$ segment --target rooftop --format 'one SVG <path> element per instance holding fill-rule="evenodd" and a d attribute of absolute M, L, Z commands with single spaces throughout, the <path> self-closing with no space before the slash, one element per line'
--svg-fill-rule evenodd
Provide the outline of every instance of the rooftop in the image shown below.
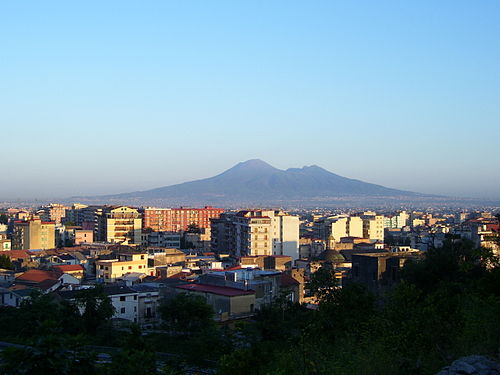
<path fill-rule="evenodd" d="M 230 297 L 255 294 L 255 291 L 247 291 L 239 289 L 227 287 L 210 285 L 204 284 L 188 284 L 186 285 L 182 285 L 176 286 L 177 289 L 181 289 L 190 291 L 208 293 Z"/>

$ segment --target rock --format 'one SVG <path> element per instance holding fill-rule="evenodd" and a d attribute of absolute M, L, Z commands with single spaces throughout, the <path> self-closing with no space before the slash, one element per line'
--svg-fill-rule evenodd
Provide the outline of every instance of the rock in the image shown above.
<path fill-rule="evenodd" d="M 487 358 L 483 356 L 475 355 L 470 355 L 472 356 L 463 357 L 454 361 L 450 366 L 445 367 L 436 375 L 500 375 L 500 364 Z"/>
<path fill-rule="evenodd" d="M 476 371 L 475 367 L 460 359 L 460 360 L 455 361 L 450 368 L 450 373 L 463 374 L 474 374 Z"/>

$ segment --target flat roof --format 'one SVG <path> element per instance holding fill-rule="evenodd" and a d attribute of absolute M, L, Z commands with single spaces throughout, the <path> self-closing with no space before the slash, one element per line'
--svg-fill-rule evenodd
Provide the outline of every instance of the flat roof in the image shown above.
<path fill-rule="evenodd" d="M 202 292 L 231 297 L 236 296 L 247 295 L 251 295 L 256 293 L 250 290 L 243 290 L 235 288 L 221 286 L 217 286 L 205 284 L 188 284 L 186 285 L 180 285 L 175 288 L 180 289 L 197 292 Z"/>

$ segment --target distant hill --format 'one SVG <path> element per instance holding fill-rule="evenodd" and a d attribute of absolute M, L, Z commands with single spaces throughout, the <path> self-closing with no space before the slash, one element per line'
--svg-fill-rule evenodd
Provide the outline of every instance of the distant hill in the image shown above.
<path fill-rule="evenodd" d="M 403 191 L 340 176 L 314 165 L 301 168 L 290 168 L 286 170 L 280 170 L 259 159 L 252 159 L 238 164 L 218 175 L 209 178 L 143 191 L 96 197 L 94 198 L 124 201 L 131 200 L 138 202 L 145 201 L 156 201 L 177 202 L 183 204 L 196 204 L 201 203 L 222 205 L 236 202 L 247 203 L 266 203 L 292 201 L 328 200 L 329 198 L 350 197 L 420 197 L 424 195 L 412 192 Z"/>

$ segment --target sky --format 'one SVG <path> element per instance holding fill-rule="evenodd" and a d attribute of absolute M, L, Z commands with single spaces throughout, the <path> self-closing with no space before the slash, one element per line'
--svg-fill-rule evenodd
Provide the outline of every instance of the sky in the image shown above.
<path fill-rule="evenodd" d="M 143 190 L 215 175 L 239 162 L 257 157 L 281 169 L 315 164 L 341 175 L 404 190 L 464 197 L 500 198 L 500 2 L 492 0 L 394 1 L 163 1 L 47 1 L 0 1 L 0 199 L 45 198 L 114 193 Z"/>

